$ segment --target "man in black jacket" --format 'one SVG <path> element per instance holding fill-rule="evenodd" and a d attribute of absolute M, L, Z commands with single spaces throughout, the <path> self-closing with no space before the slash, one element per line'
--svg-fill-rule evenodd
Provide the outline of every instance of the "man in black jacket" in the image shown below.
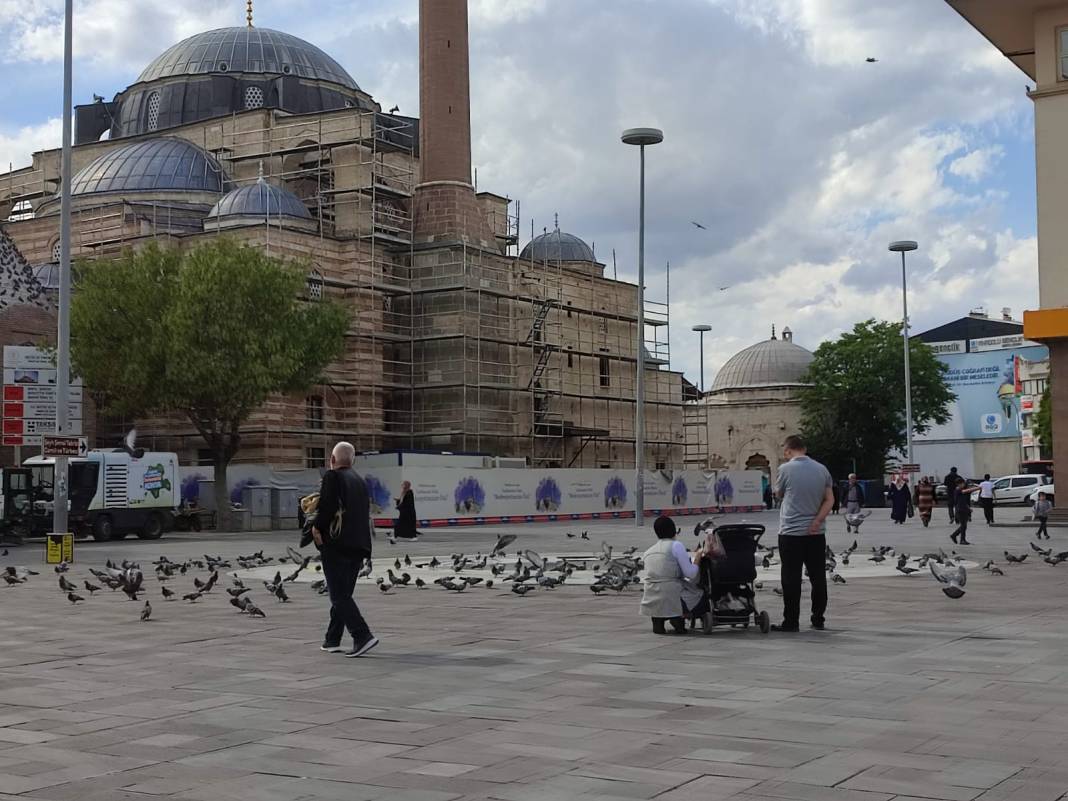
<path fill-rule="evenodd" d="M 323 477 L 317 514 L 312 532 L 314 541 L 321 552 L 323 572 L 331 600 L 330 619 L 321 650 L 342 653 L 341 639 L 346 627 L 354 639 L 354 648 L 344 655 L 360 658 L 380 642 L 371 632 L 353 597 L 358 573 L 363 563 L 371 558 L 370 512 L 368 491 L 365 482 L 352 468 L 356 449 L 349 443 L 340 441 L 333 449 L 330 460 L 330 469 Z M 340 522 L 336 517 L 340 510 Z"/>
<path fill-rule="evenodd" d="M 958 485 L 961 479 L 958 473 L 957 467 L 954 466 L 946 476 L 943 483 L 946 490 L 946 497 L 949 514 L 950 523 L 958 522 L 956 518 L 956 496 Z"/>

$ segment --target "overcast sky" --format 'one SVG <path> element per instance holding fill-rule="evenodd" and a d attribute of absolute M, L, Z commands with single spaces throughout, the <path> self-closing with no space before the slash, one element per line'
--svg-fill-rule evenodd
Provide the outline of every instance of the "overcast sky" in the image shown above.
<path fill-rule="evenodd" d="M 915 330 L 933 327 L 983 305 L 993 313 L 1037 307 L 1032 106 L 1024 91 L 1028 80 L 940 0 L 471 0 L 474 155 L 480 188 L 521 200 L 523 241 L 560 215 L 561 228 L 585 238 L 608 264 L 615 249 L 620 277 L 635 280 L 638 153 L 618 143 L 624 127 L 653 125 L 665 129 L 666 142 L 648 152 L 647 286 L 650 298 L 665 299 L 665 264 L 671 264 L 673 366 L 697 381 L 696 322 L 714 326 L 706 341 L 706 382 L 731 354 L 789 324 L 798 343 L 812 349 L 867 317 L 900 319 L 900 268 L 885 244 L 894 239 L 919 239 L 921 250 L 910 256 L 910 309 Z M 255 23 L 305 38 L 334 56 L 381 105 L 417 114 L 417 0 L 255 0 Z M 89 102 L 93 92 L 110 97 L 133 81 L 147 63 L 175 41 L 204 29 L 244 23 L 244 0 L 75 0 L 75 103 Z M 61 91 L 62 0 L 0 0 L 0 51 L 7 80 L 0 84 L 0 163 L 27 164 L 34 149 L 58 146 Z"/>

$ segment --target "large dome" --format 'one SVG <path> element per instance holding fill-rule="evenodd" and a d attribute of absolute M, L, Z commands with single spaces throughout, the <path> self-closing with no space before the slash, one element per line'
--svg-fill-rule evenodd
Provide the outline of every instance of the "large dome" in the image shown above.
<path fill-rule="evenodd" d="M 142 72 L 136 82 L 147 82 L 171 76 L 240 73 L 287 75 L 331 82 L 359 92 L 359 87 L 343 67 L 317 47 L 295 36 L 271 29 L 247 26 L 216 29 L 196 34 L 175 44 L 155 59 Z"/>
<path fill-rule="evenodd" d="M 775 337 L 748 347 L 731 357 L 717 374 L 710 392 L 714 393 L 738 390 L 779 387 L 795 387 L 804 386 L 803 377 L 814 357 L 811 352 L 794 343 L 789 329 L 784 329 L 782 340 Z"/>
<path fill-rule="evenodd" d="M 531 240 L 524 248 L 520 255 L 520 260 L 536 262 L 596 262 L 594 253 L 590 246 L 577 236 L 556 229 L 538 236 Z"/>
<path fill-rule="evenodd" d="M 275 224 L 289 224 L 298 227 L 314 227 L 313 218 L 304 203 L 294 194 L 287 189 L 268 183 L 261 175 L 255 183 L 234 189 L 222 197 L 211 210 L 203 223 L 206 231 L 216 226 L 225 227 L 250 223 L 261 224 L 266 221 Z"/>
<path fill-rule="evenodd" d="M 116 147 L 101 155 L 74 175 L 70 189 L 74 196 L 108 192 L 173 191 L 221 193 L 228 188 L 229 181 L 218 162 L 209 154 L 186 140 L 172 137 L 160 137 L 130 143 Z"/>

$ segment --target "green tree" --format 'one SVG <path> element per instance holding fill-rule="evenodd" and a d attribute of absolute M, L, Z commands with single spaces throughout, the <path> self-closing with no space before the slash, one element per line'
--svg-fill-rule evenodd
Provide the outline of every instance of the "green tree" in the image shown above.
<path fill-rule="evenodd" d="M 349 315 L 341 306 L 327 301 L 301 301 L 307 274 L 305 266 L 268 257 L 262 250 L 223 238 L 183 251 L 154 244 L 124 253 L 117 261 L 79 262 L 71 311 L 72 361 L 104 412 L 134 418 L 163 413 L 180 413 L 189 419 L 211 451 L 215 469 L 215 494 L 220 527 L 230 524 L 227 468 L 240 447 L 242 423 L 274 393 L 302 392 L 318 380 L 325 366 L 342 354 Z"/>
<path fill-rule="evenodd" d="M 864 478 L 878 478 L 884 473 L 890 449 L 906 449 L 906 429 L 902 343 L 899 323 L 869 320 L 855 325 L 854 329 L 834 341 L 821 344 L 807 373 L 806 382 L 811 385 L 801 391 L 802 429 L 812 455 L 825 463 L 834 475 L 840 478 L 854 469 Z M 926 432 L 932 423 L 944 424 L 949 418 L 948 406 L 956 398 L 945 383 L 947 368 L 926 344 L 914 339 L 910 343 L 910 371 L 914 432 Z"/>
<path fill-rule="evenodd" d="M 1050 386 L 1048 383 L 1041 396 L 1038 409 L 1033 416 L 1032 427 L 1040 448 L 1040 452 L 1046 453 L 1052 451 L 1052 417 L 1051 413 L 1052 405 L 1050 397 Z"/>

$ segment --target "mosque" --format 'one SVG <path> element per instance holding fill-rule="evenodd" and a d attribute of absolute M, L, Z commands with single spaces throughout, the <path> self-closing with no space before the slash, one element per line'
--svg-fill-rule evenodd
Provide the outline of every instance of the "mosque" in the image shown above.
<path fill-rule="evenodd" d="M 638 318 L 637 286 L 610 277 L 587 242 L 554 226 L 519 249 L 519 203 L 501 194 L 475 190 L 472 183 L 467 1 L 420 0 L 420 117 L 384 108 L 337 60 L 306 40 L 256 24 L 249 1 L 245 24 L 196 34 L 165 49 L 122 92 L 76 107 L 72 174 L 73 258 L 106 260 L 154 240 L 185 249 L 221 235 L 307 265 L 306 303 L 328 298 L 346 306 L 353 316 L 344 355 L 306 395 L 273 397 L 241 428 L 242 448 L 236 461 L 284 467 L 320 467 L 335 440 L 348 438 L 360 449 L 428 449 L 522 458 L 535 466 L 625 467 L 633 464 Z M 35 152 L 30 166 L 0 174 L 0 344 L 32 344 L 53 336 L 59 232 L 60 151 Z M 650 467 L 671 468 L 684 462 L 682 377 L 671 369 L 665 306 L 646 313 L 646 461 Z M 86 415 L 86 432 L 105 442 L 136 421 L 146 446 L 178 452 L 184 464 L 211 462 L 190 422 L 171 417 L 133 421 Z M 736 380 L 718 379 L 707 408 L 739 390 Z M 1 458 L 13 459 L 10 447 L 34 442 L 11 434 Z M 757 449 L 773 459 L 770 441 Z M 788 347 L 787 338 L 767 347 Z"/>

